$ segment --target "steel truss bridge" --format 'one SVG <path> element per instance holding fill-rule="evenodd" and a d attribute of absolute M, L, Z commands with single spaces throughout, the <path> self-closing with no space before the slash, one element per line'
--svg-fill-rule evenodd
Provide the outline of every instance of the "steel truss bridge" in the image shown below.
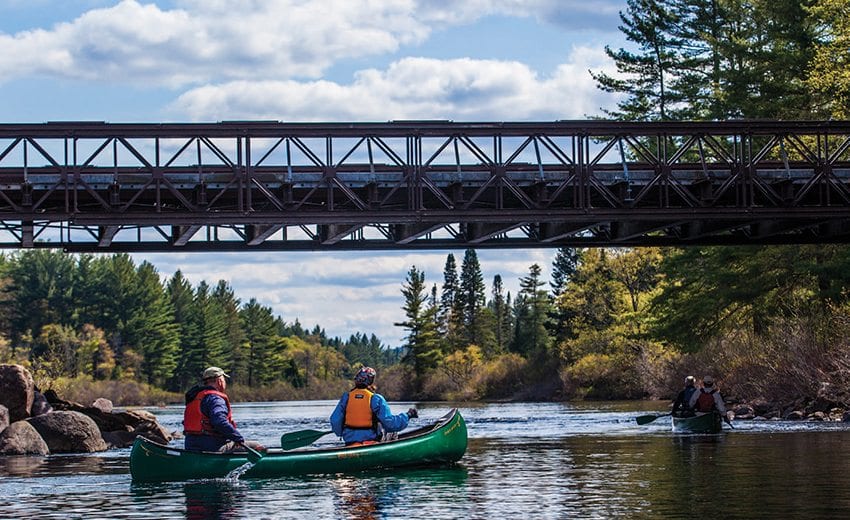
<path fill-rule="evenodd" d="M 0 248 L 58 248 L 74 252 L 451 249 L 460 248 L 731 245 L 850 242 L 850 122 L 727 121 L 723 122 L 641 123 L 590 121 L 456 123 L 448 121 L 395 121 L 384 123 L 288 123 L 255 121 L 202 124 L 115 124 L 91 122 L 0 124 Z"/>

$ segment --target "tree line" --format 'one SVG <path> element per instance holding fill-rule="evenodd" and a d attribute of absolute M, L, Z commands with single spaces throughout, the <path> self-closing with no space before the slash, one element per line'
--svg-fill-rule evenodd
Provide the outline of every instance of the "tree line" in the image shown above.
<path fill-rule="evenodd" d="M 204 280 L 194 287 L 179 270 L 164 280 L 149 261 L 137 265 L 129 255 L 73 255 L 41 249 L 0 256 L 0 360 L 25 362 L 45 381 L 83 376 L 92 380 L 130 380 L 173 391 L 183 390 L 195 382 L 204 368 L 211 365 L 225 367 L 234 383 L 254 389 L 281 382 L 298 389 L 320 381 L 337 381 L 347 376 L 359 364 L 382 366 L 396 362 L 399 353 L 384 347 L 374 334 L 354 333 L 347 339 L 329 338 L 319 325 L 308 331 L 297 321 L 288 324 L 252 297 L 244 304 L 224 279 L 211 286 Z"/>
<path fill-rule="evenodd" d="M 541 278 L 541 268 L 535 263 L 521 279 L 516 297 L 504 292 L 501 276 L 495 275 L 488 295 L 474 249 L 466 251 L 458 276 L 454 254 L 448 254 L 441 284 L 428 284 L 424 273 L 412 265 L 403 286 L 405 320 L 397 324 L 406 330 L 404 361 L 412 370 L 407 393 L 420 398 L 459 399 L 517 398 L 538 399 L 667 397 L 674 394 L 685 374 L 710 374 L 723 379 L 727 389 L 738 398 L 794 401 L 823 397 L 825 387 L 834 400 L 850 390 L 850 363 L 847 335 L 850 318 L 850 246 L 752 247 L 678 248 L 558 249 L 553 262 L 550 283 Z"/>

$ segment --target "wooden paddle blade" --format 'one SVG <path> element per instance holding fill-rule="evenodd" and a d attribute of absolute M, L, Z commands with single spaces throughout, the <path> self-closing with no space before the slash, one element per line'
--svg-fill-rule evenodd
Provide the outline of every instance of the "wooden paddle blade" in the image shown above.
<path fill-rule="evenodd" d="M 311 444 L 323 436 L 332 433 L 332 431 L 302 430 L 281 435 L 281 448 L 285 450 L 289 450 L 305 446 Z"/>
<path fill-rule="evenodd" d="M 638 425 L 642 425 L 647 424 L 652 422 L 658 418 L 658 415 L 642 415 L 644 416 L 639 416 L 635 419 Z"/>
<path fill-rule="evenodd" d="M 648 424 L 654 421 L 659 418 L 669 416 L 672 414 L 668 413 L 666 414 L 655 414 L 639 416 L 635 419 L 638 425 L 643 425 Z"/>

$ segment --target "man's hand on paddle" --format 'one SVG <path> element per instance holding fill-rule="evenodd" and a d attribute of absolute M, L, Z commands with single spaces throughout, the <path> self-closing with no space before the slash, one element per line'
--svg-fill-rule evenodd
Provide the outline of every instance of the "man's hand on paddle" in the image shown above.
<path fill-rule="evenodd" d="M 418 416 L 418 411 L 414 408 L 410 408 L 407 412 L 408 417 L 411 419 L 417 418 Z"/>

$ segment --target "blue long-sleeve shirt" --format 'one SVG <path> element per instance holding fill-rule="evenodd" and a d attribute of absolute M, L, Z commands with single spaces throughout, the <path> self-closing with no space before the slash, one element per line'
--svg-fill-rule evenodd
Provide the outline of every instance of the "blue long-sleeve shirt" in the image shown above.
<path fill-rule="evenodd" d="M 336 435 L 341 436 L 346 444 L 374 440 L 378 440 L 379 433 L 371 429 L 356 429 L 345 427 L 345 413 L 349 398 L 349 393 L 345 392 L 330 417 L 331 428 Z M 399 432 L 408 426 L 409 418 L 406 412 L 393 415 L 385 398 L 375 392 L 370 399 L 370 408 L 385 432 Z"/>
<path fill-rule="evenodd" d="M 218 451 L 226 442 L 231 441 L 238 443 L 244 442 L 244 438 L 241 434 L 227 419 L 228 412 L 225 400 L 215 394 L 210 394 L 201 399 L 201 412 L 208 417 L 212 426 L 218 435 L 200 435 L 186 434 L 184 441 L 184 449 L 198 451 Z M 204 389 L 199 387 L 198 391 Z"/>

